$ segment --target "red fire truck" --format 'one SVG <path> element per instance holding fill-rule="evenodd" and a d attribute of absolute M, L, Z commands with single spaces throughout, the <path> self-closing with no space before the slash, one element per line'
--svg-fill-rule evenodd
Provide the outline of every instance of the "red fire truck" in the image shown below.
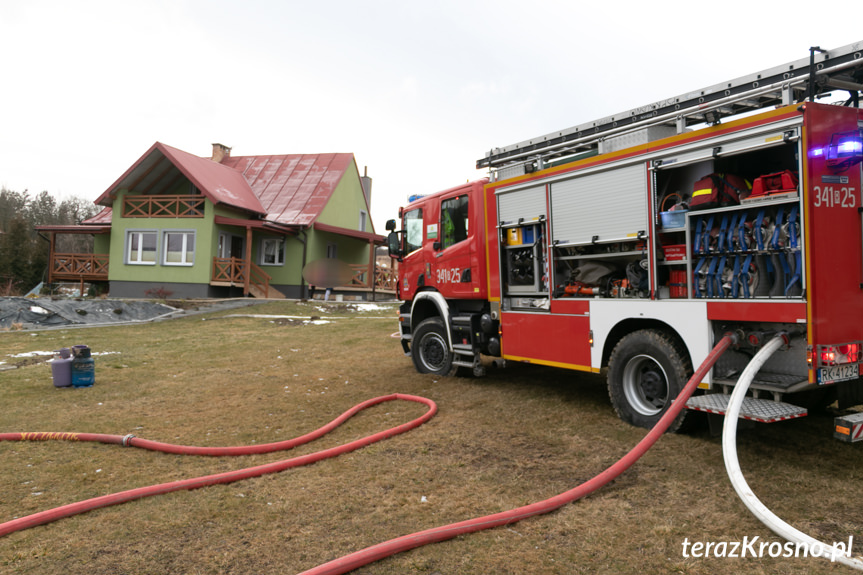
<path fill-rule="evenodd" d="M 740 334 L 739 344 L 718 362 L 687 407 L 722 414 L 730 391 L 751 356 L 770 334 L 787 333 L 788 345 L 769 360 L 755 378 L 742 415 L 760 421 L 776 421 L 806 414 L 794 398 L 851 406 L 863 402 L 860 364 L 863 359 L 863 202 L 861 195 L 863 50 L 862 42 L 834 50 L 810 49 L 810 57 L 486 153 L 476 168 L 489 168 L 490 177 L 417 199 L 399 211 L 402 229 L 388 221 L 390 255 L 399 260 L 400 329 L 402 346 L 420 372 L 447 375 L 461 369 L 482 375 L 489 357 L 598 373 L 606 367 L 610 400 L 619 417 L 633 425 L 652 427 L 721 335 L 730 331 Z"/>

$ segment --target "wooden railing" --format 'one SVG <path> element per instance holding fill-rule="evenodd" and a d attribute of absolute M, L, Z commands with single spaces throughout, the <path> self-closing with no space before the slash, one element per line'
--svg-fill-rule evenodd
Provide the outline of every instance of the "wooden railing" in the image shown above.
<path fill-rule="evenodd" d="M 353 271 L 353 276 L 349 282 L 344 286 L 349 287 L 370 287 L 366 280 L 368 269 L 368 265 L 360 264 L 351 264 L 350 266 Z"/>
<path fill-rule="evenodd" d="M 245 286 L 247 270 L 248 268 L 245 260 L 238 258 L 219 258 L 217 257 L 213 259 L 213 265 L 211 277 L 211 282 L 225 283 Z M 263 293 L 262 297 L 267 298 L 270 294 L 270 284 L 271 276 L 256 264 L 251 263 L 251 272 L 249 275 L 249 285 L 259 290 Z"/>
<path fill-rule="evenodd" d="M 250 285 L 259 289 L 262 293 L 261 297 L 266 298 L 270 297 L 270 288 L 269 283 L 272 277 L 256 264 L 252 263 L 251 262 Z"/>
<path fill-rule="evenodd" d="M 205 200 L 202 196 L 153 196 L 141 195 L 139 196 L 125 196 L 123 204 L 123 217 L 130 218 L 204 218 Z"/>
<path fill-rule="evenodd" d="M 244 260 L 236 258 L 219 258 L 217 257 L 213 259 L 213 267 L 211 277 L 211 281 L 216 282 L 223 282 L 235 284 L 242 284 L 245 282 L 244 269 Z"/>
<path fill-rule="evenodd" d="M 51 280 L 108 280 L 109 254 L 88 254 L 54 253 L 51 263 Z"/>
<path fill-rule="evenodd" d="M 377 267 L 376 272 L 376 287 L 379 289 L 395 291 L 398 280 L 398 275 L 395 269 Z"/>
<path fill-rule="evenodd" d="M 396 291 L 397 275 L 392 269 L 376 266 L 375 273 L 375 289 L 389 290 Z M 351 264 L 354 274 L 351 280 L 345 287 L 358 287 L 371 288 L 367 280 L 368 272 L 368 265 L 360 264 Z"/>

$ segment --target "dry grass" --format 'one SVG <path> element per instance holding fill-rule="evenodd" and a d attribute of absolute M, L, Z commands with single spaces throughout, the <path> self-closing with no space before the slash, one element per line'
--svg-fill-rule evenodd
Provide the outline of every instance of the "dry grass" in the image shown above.
<path fill-rule="evenodd" d="M 235 445 L 282 440 L 311 431 L 364 399 L 395 392 L 427 396 L 438 403 L 440 414 L 420 428 L 359 451 L 307 467 L 233 484 L 154 497 L 77 516 L 0 538 L 0 568 L 4 573 L 137 574 L 297 573 L 347 553 L 403 534 L 535 502 L 572 488 L 612 464 L 644 435 L 615 419 L 601 378 L 551 369 L 516 366 L 481 379 L 441 379 L 416 374 L 391 333 L 396 330 L 394 312 L 356 314 L 334 306 L 330 310 L 346 317 L 323 325 L 206 315 L 136 326 L 0 334 L 1 361 L 23 363 L 18 369 L 0 372 L 0 431 L 69 431 L 110 433 L 192 445 Z M 817 559 L 684 559 L 682 540 L 712 541 L 775 538 L 739 503 L 725 475 L 719 440 L 704 432 L 664 437 L 641 461 L 606 488 L 555 513 L 404 553 L 357 570 L 361 574 L 707 573 L 842 573 L 849 569 Z M 256 465 L 336 445 L 417 417 L 425 407 L 407 402 L 389 402 L 366 411 L 325 438 L 289 453 L 231 458 L 200 458 L 168 455 L 104 445 L 52 442 L 0 444 L 0 522 L 75 501 L 135 487 Z M 830 438 L 831 417 L 825 415 L 743 431 L 739 443 L 741 464 L 754 490 L 766 504 L 803 531 L 832 542 L 854 536 L 856 553 L 863 551 L 863 509 L 859 506 L 862 444 L 845 445 Z M 57 390 L 51 385 L 49 365 L 4 357 L 9 354 L 54 348 L 84 342 L 96 352 L 116 352 L 97 357 L 97 385 L 88 389 Z M 277 303 L 238 312 L 330 315 L 296 303 Z M 391 319 L 362 319 L 358 316 L 383 315 Z"/>

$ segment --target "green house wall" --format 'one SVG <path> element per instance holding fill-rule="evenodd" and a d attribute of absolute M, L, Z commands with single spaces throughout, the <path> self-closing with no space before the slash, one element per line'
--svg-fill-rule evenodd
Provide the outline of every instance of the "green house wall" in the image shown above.
<path fill-rule="evenodd" d="M 107 234 L 98 234 L 94 236 L 94 243 L 93 254 L 110 254 L 111 236 L 110 232 Z"/>
<path fill-rule="evenodd" d="M 112 214 L 110 253 L 109 281 L 118 281 L 160 283 L 209 283 L 212 265 L 212 259 L 216 251 L 218 238 L 214 233 L 214 207 L 210 201 L 205 202 L 205 213 L 203 218 L 123 218 L 122 213 L 123 199 L 131 193 L 127 190 L 120 190 L 115 199 Z M 162 261 L 164 237 L 163 232 L 168 231 L 195 231 L 195 248 L 194 263 L 190 265 L 164 265 Z M 154 265 L 131 264 L 127 262 L 126 255 L 127 231 L 156 231 L 158 235 L 157 246 L 157 261 Z"/>
<path fill-rule="evenodd" d="M 352 230 L 360 230 L 360 211 L 366 212 L 366 227 L 364 231 L 370 232 L 374 231 L 356 163 L 352 161 L 334 191 L 330 200 L 319 215 L 317 222 Z M 369 260 L 369 243 L 364 240 L 311 229 L 307 257 L 308 261 L 326 258 L 329 244 L 336 244 L 336 257 L 343 261 L 358 264 L 366 264 Z"/>

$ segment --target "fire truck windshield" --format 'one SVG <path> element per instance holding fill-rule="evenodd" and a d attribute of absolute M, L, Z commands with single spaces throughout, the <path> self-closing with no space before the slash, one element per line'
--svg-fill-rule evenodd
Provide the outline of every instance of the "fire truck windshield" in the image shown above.
<path fill-rule="evenodd" d="M 410 253 L 421 248 L 423 240 L 423 223 L 422 208 L 418 208 L 404 213 L 403 227 L 406 239 L 405 253 Z"/>

